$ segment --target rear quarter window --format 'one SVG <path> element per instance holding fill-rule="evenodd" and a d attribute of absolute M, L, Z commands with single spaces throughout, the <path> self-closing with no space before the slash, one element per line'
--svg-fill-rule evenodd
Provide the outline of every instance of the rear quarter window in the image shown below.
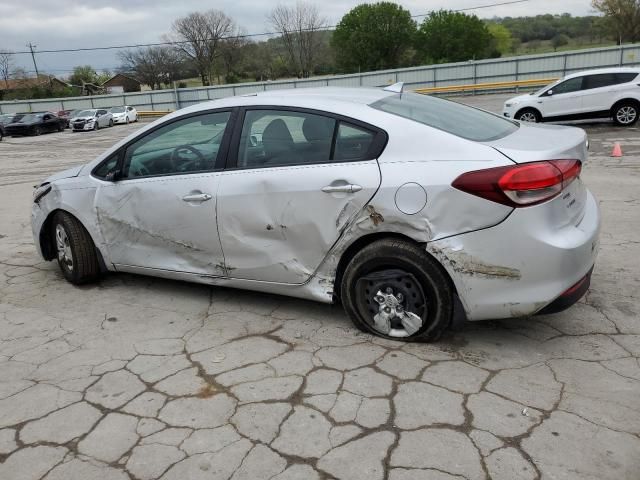
<path fill-rule="evenodd" d="M 446 132 L 468 140 L 483 142 L 495 140 L 505 137 L 516 131 L 519 127 L 517 123 L 487 112 L 455 102 L 430 96 L 412 93 L 403 93 L 394 96 L 390 96 L 370 104 L 372 108 L 405 118 Z"/>

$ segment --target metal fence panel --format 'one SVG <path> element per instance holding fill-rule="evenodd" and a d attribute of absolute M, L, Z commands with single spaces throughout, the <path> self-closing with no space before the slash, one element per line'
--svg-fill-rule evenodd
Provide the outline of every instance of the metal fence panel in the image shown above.
<path fill-rule="evenodd" d="M 10 101 L 0 102 L 0 113 L 13 113 L 23 111 L 51 110 L 56 111 L 64 109 L 108 107 L 120 104 L 132 105 L 139 110 L 171 110 L 218 98 L 282 89 L 327 86 L 352 87 L 365 86 L 381 86 L 400 81 L 406 82 L 410 88 L 501 82 L 542 78 L 561 77 L 567 74 L 587 69 L 617 66 L 640 66 L 640 44 L 514 57 L 463 62 L 452 64 L 432 65 L 346 75 L 330 76 L 318 78 L 245 83 L 230 85 L 139 92 L 122 94 L 39 100 Z"/>

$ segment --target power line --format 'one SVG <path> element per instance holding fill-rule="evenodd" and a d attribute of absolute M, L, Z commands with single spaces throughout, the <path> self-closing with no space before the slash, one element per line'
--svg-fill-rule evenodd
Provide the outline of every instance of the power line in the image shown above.
<path fill-rule="evenodd" d="M 99 51 L 121 49 L 160 46 L 187 44 L 192 42 L 186 41 L 169 41 L 167 42 L 159 42 L 139 44 L 124 45 L 97 47 L 89 47 L 66 49 L 40 50 L 35 53 L 63 53 L 89 51 Z M 459 12 L 475 10 L 515 4 L 524 3 L 532 0 L 512 0 L 507 1 L 452 10 L 454 12 Z M 283 32 L 263 32 L 258 33 L 235 35 L 220 37 L 221 40 L 230 39 L 249 38 L 265 36 L 279 35 Z M 0 52 L 2 54 L 16 55 L 33 53 L 32 48 L 28 51 L 8 52 Z M 419 18 L 428 16 L 430 13 L 411 15 L 412 18 Z M 328 30 L 335 29 L 337 25 L 323 27 L 317 30 Z M 301 31 L 307 31 L 312 29 L 304 29 Z"/>

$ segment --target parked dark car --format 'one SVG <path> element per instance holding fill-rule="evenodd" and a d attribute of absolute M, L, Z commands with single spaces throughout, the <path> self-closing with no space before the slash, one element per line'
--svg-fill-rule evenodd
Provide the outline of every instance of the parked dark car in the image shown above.
<path fill-rule="evenodd" d="M 0 114 L 0 142 L 4 136 L 6 136 L 5 128 L 7 124 L 11 123 L 13 121 L 14 115 L 12 114 Z"/>
<path fill-rule="evenodd" d="M 51 112 L 34 112 L 32 113 L 20 113 L 15 115 L 13 122 L 6 125 L 5 130 L 7 135 L 15 136 L 24 135 L 39 135 L 46 132 L 63 131 L 65 127 L 64 121 Z"/>
<path fill-rule="evenodd" d="M 73 110 L 62 110 L 57 113 L 57 116 L 61 119 L 65 121 L 65 128 L 69 128 L 70 126 L 70 120 L 76 116 L 81 111 L 76 109 L 71 109 Z"/>

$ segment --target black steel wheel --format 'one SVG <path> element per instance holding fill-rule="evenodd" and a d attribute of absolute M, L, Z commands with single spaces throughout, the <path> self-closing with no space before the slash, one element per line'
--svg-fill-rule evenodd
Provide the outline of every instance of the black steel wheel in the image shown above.
<path fill-rule="evenodd" d="M 453 310 L 453 289 L 450 281 L 440 265 L 419 246 L 406 241 L 395 239 L 383 239 L 368 245 L 355 255 L 348 264 L 342 277 L 341 298 L 345 310 L 357 327 L 364 331 L 386 338 L 407 341 L 436 341 L 451 322 Z"/>

